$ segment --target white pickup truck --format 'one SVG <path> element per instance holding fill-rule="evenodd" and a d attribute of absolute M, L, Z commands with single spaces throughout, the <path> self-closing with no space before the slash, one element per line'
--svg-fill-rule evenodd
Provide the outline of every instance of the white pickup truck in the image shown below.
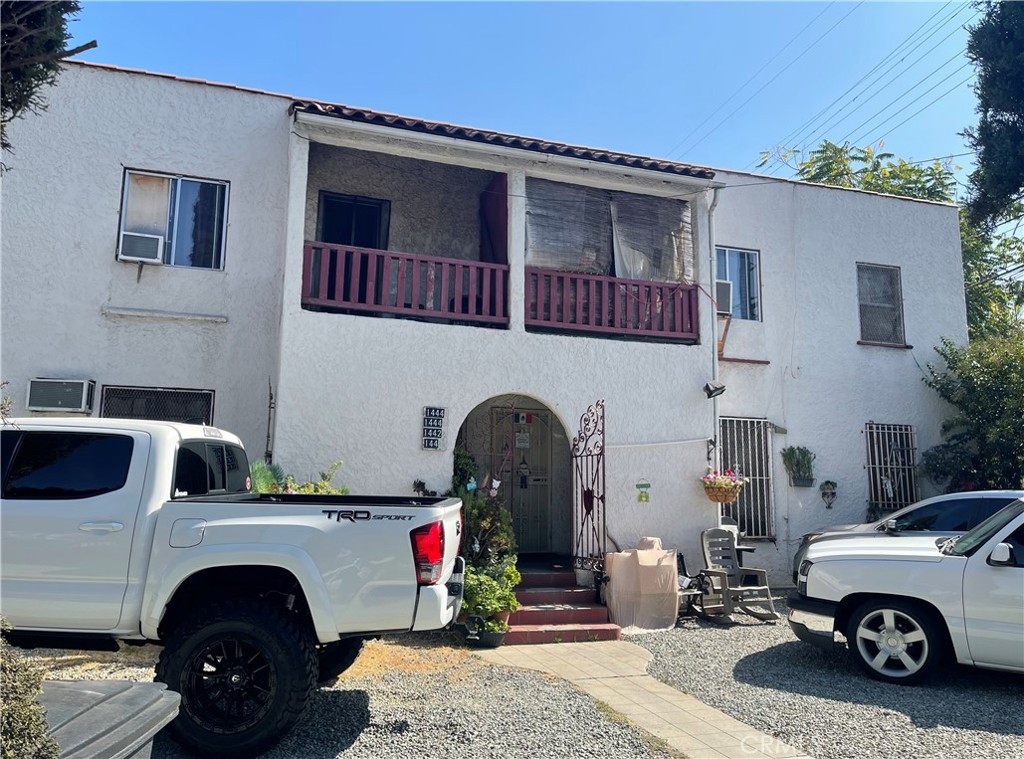
<path fill-rule="evenodd" d="M 11 623 L 13 641 L 85 645 L 117 641 L 162 644 L 155 677 L 182 695 L 180 715 L 171 726 L 177 739 L 192 749 L 213 756 L 254 756 L 280 740 L 301 716 L 318 682 L 330 681 L 353 662 L 366 638 L 383 633 L 436 630 L 453 624 L 461 606 L 464 562 L 458 555 L 461 501 L 443 498 L 264 495 L 250 493 L 248 458 L 237 436 L 212 427 L 136 420 L 36 418 L 11 420 L 2 429 L 2 550 L 0 554 L 0 613 Z"/>
<path fill-rule="evenodd" d="M 1017 499 L 960 537 L 947 538 L 886 536 L 839 539 L 811 543 L 799 568 L 797 592 L 789 597 L 789 624 L 799 639 L 831 649 L 836 631 L 845 635 L 852 658 L 868 675 L 885 681 L 908 684 L 919 681 L 936 671 L 950 653 L 959 664 L 1024 673 L 1024 499 Z"/>

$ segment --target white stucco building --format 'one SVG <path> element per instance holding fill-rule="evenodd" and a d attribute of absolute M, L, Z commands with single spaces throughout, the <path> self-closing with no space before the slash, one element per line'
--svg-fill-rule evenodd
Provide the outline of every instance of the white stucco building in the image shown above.
<path fill-rule="evenodd" d="M 265 453 L 301 478 L 344 459 L 338 478 L 355 493 L 410 494 L 414 479 L 444 491 L 458 444 L 475 453 L 480 474 L 501 478 L 523 551 L 590 555 L 606 521 L 610 549 L 655 534 L 700 566 L 699 533 L 718 519 L 698 482 L 710 457 L 753 478 L 732 514 L 759 546 L 753 562 L 783 584 L 800 534 L 829 523 L 862 521 L 868 502 L 892 508 L 929 491 L 913 470 L 921 452 L 936 443 L 946 410 L 921 379 L 940 339 L 967 340 L 956 207 L 582 148 L 165 76 L 71 63 L 48 95 L 48 111 L 13 123 L 3 191 L 1 374 L 19 414 L 73 402 L 81 413 L 202 419 L 240 434 L 253 459 Z M 816 487 L 792 487 L 779 454 L 784 446 L 804 446 L 815 452 L 814 477 L 838 483 L 835 504 L 827 508 Z M 583 415 L 604 401 L 604 457 L 574 458 L 571 449 Z M 710 380 L 724 384 L 726 392 L 710 400 L 703 388 Z M 40 377 L 76 383 L 35 383 Z"/>

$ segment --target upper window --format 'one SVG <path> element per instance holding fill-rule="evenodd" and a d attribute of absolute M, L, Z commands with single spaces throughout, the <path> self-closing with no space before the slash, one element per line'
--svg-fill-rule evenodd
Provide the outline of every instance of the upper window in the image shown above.
<path fill-rule="evenodd" d="M 900 272 L 898 267 L 857 263 L 861 341 L 895 345 L 905 345 Z"/>
<path fill-rule="evenodd" d="M 104 386 L 100 417 L 153 420 L 209 425 L 213 423 L 214 390 L 193 390 L 116 386 Z"/>
<path fill-rule="evenodd" d="M 133 438 L 123 435 L 52 432 L 26 432 L 22 437 L 9 467 L 9 472 L 2 496 L 6 499 L 46 500 L 61 500 L 90 498 L 121 489 L 127 480 L 133 449 Z"/>
<path fill-rule="evenodd" d="M 718 313 L 730 314 L 733 318 L 758 321 L 761 319 L 759 257 L 758 251 L 717 247 L 717 279 L 721 282 L 729 282 L 732 286 L 717 288 L 720 293 L 728 293 L 731 289 L 731 301 L 718 303 Z"/>
<path fill-rule="evenodd" d="M 390 207 L 390 201 L 344 195 L 321 191 L 319 204 L 318 241 L 378 250 L 386 250 L 388 246 Z"/>
<path fill-rule="evenodd" d="M 223 266 L 227 211 L 228 183 L 133 171 L 126 171 L 122 204 L 121 229 L 118 256 L 121 260 L 161 263 L 166 265 L 221 270 Z"/>

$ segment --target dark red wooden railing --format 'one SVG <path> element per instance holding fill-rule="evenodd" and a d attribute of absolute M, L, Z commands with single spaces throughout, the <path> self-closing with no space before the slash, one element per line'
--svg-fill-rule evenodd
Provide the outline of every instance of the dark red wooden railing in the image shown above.
<path fill-rule="evenodd" d="M 697 288 L 693 285 L 625 279 L 528 267 L 526 271 L 526 326 L 563 331 L 645 338 L 654 338 L 691 342 L 698 339 Z"/>
<path fill-rule="evenodd" d="M 416 255 L 316 242 L 306 242 L 304 249 L 302 303 L 304 307 L 335 308 L 358 312 L 420 317 L 463 323 L 508 325 L 507 286 L 508 266 L 467 260 Z"/>

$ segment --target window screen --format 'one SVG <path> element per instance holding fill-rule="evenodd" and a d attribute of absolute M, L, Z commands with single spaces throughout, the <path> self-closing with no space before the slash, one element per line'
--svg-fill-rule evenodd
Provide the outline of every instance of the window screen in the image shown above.
<path fill-rule="evenodd" d="M 208 425 L 213 424 L 214 391 L 144 387 L 104 386 L 100 416 L 114 418 L 154 420 Z"/>
<path fill-rule="evenodd" d="M 134 442 L 130 436 L 103 434 L 53 432 L 26 432 L 10 465 L 10 471 L 4 492 L 5 499 L 48 500 L 80 499 L 93 497 L 124 488 L 130 466 Z"/>
<path fill-rule="evenodd" d="M 857 263 L 858 295 L 860 315 L 861 337 L 862 341 L 899 345 L 905 344 L 902 305 L 900 271 L 899 267 L 894 267 Z"/>

